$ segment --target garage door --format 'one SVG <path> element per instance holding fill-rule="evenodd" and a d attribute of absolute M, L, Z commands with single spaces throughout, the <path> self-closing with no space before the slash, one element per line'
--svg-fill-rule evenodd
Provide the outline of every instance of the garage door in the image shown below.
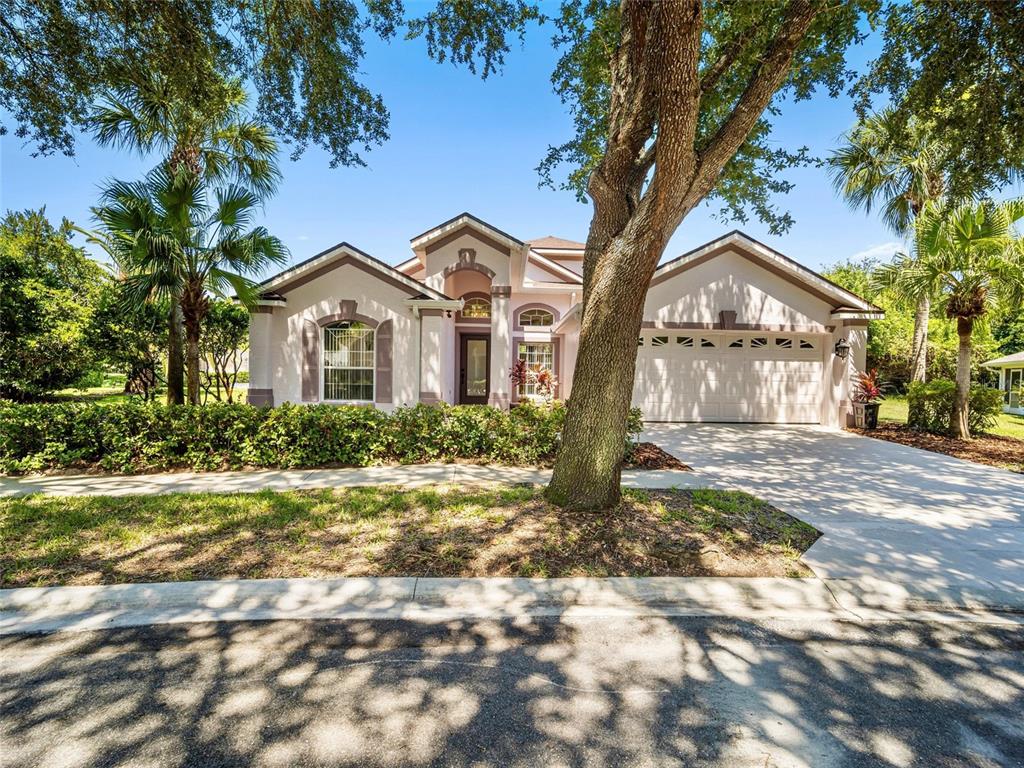
<path fill-rule="evenodd" d="M 798 423 L 820 423 L 823 368 L 823 335 L 708 332 L 687 332 L 645 331 L 639 338 L 633 404 L 642 408 L 645 419 L 655 421 L 700 421 Z"/>

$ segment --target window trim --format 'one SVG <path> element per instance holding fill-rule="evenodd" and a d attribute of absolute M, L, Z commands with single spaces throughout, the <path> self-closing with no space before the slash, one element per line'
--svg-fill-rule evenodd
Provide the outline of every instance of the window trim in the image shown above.
<path fill-rule="evenodd" d="M 346 405 L 375 405 L 377 394 L 377 350 L 378 346 L 377 333 L 377 327 L 357 319 L 339 319 L 328 323 L 320 327 L 320 369 L 319 373 L 320 389 L 320 402 L 325 404 Z M 371 367 L 356 366 L 340 367 L 326 365 L 327 351 L 326 337 L 329 330 L 335 329 L 344 324 L 348 324 L 350 330 L 352 325 L 363 326 L 362 330 L 370 332 L 372 340 L 372 347 L 370 351 L 373 363 Z M 327 389 L 326 374 L 327 369 L 336 370 L 371 370 L 372 399 L 368 400 L 362 399 L 327 399 L 326 394 Z"/>

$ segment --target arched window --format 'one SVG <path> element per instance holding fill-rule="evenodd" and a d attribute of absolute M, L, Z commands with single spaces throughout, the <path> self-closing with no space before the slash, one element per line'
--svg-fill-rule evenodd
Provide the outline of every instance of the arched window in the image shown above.
<path fill-rule="evenodd" d="M 353 321 L 342 321 L 323 328 L 323 400 L 337 402 L 374 402 L 375 353 L 375 334 L 374 329 L 362 323 Z"/>
<path fill-rule="evenodd" d="M 528 327 L 549 327 L 553 325 L 554 319 L 552 313 L 543 309 L 535 308 L 526 310 L 520 313 L 519 318 L 520 325 L 525 328 Z"/>
<path fill-rule="evenodd" d="M 481 318 L 486 319 L 491 317 L 491 304 L 488 299 L 480 297 L 474 297 L 465 300 L 463 308 L 460 315 L 465 318 Z"/>

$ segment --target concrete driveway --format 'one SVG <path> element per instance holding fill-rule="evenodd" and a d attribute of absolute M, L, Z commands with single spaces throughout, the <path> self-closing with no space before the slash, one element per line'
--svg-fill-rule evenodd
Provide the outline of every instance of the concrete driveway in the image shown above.
<path fill-rule="evenodd" d="M 705 476 L 709 484 L 747 491 L 816 526 L 824 535 L 803 557 L 816 573 L 840 591 L 849 590 L 864 602 L 881 606 L 920 601 L 1024 608 L 1024 476 L 893 443 L 815 427 L 706 424 L 650 425 L 645 435 Z"/>

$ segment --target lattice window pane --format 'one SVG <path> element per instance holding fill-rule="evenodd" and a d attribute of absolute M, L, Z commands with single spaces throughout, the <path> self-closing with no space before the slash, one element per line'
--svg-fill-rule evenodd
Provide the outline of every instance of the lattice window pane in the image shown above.
<path fill-rule="evenodd" d="M 553 372 L 554 366 L 553 344 L 546 342 L 529 342 L 518 344 L 518 357 L 525 362 L 528 367 L 535 371 L 547 370 Z M 520 396 L 534 396 L 538 395 L 536 383 L 531 381 L 520 385 L 519 390 Z"/>
<path fill-rule="evenodd" d="M 491 303 L 487 299 L 479 297 L 466 299 L 461 315 L 466 318 L 491 318 Z"/>
<path fill-rule="evenodd" d="M 359 401 L 372 402 L 374 398 L 374 371 L 375 363 L 374 330 L 360 323 L 342 323 L 324 328 L 323 351 L 323 368 L 324 376 L 323 399 L 329 401 Z"/>
<path fill-rule="evenodd" d="M 530 309 L 522 311 L 519 316 L 520 324 L 523 327 L 548 327 L 553 325 L 553 314 L 543 309 Z"/>
<path fill-rule="evenodd" d="M 677 344 L 683 347 L 692 348 L 694 345 L 694 340 L 692 336 L 679 336 L 675 338 Z"/>

